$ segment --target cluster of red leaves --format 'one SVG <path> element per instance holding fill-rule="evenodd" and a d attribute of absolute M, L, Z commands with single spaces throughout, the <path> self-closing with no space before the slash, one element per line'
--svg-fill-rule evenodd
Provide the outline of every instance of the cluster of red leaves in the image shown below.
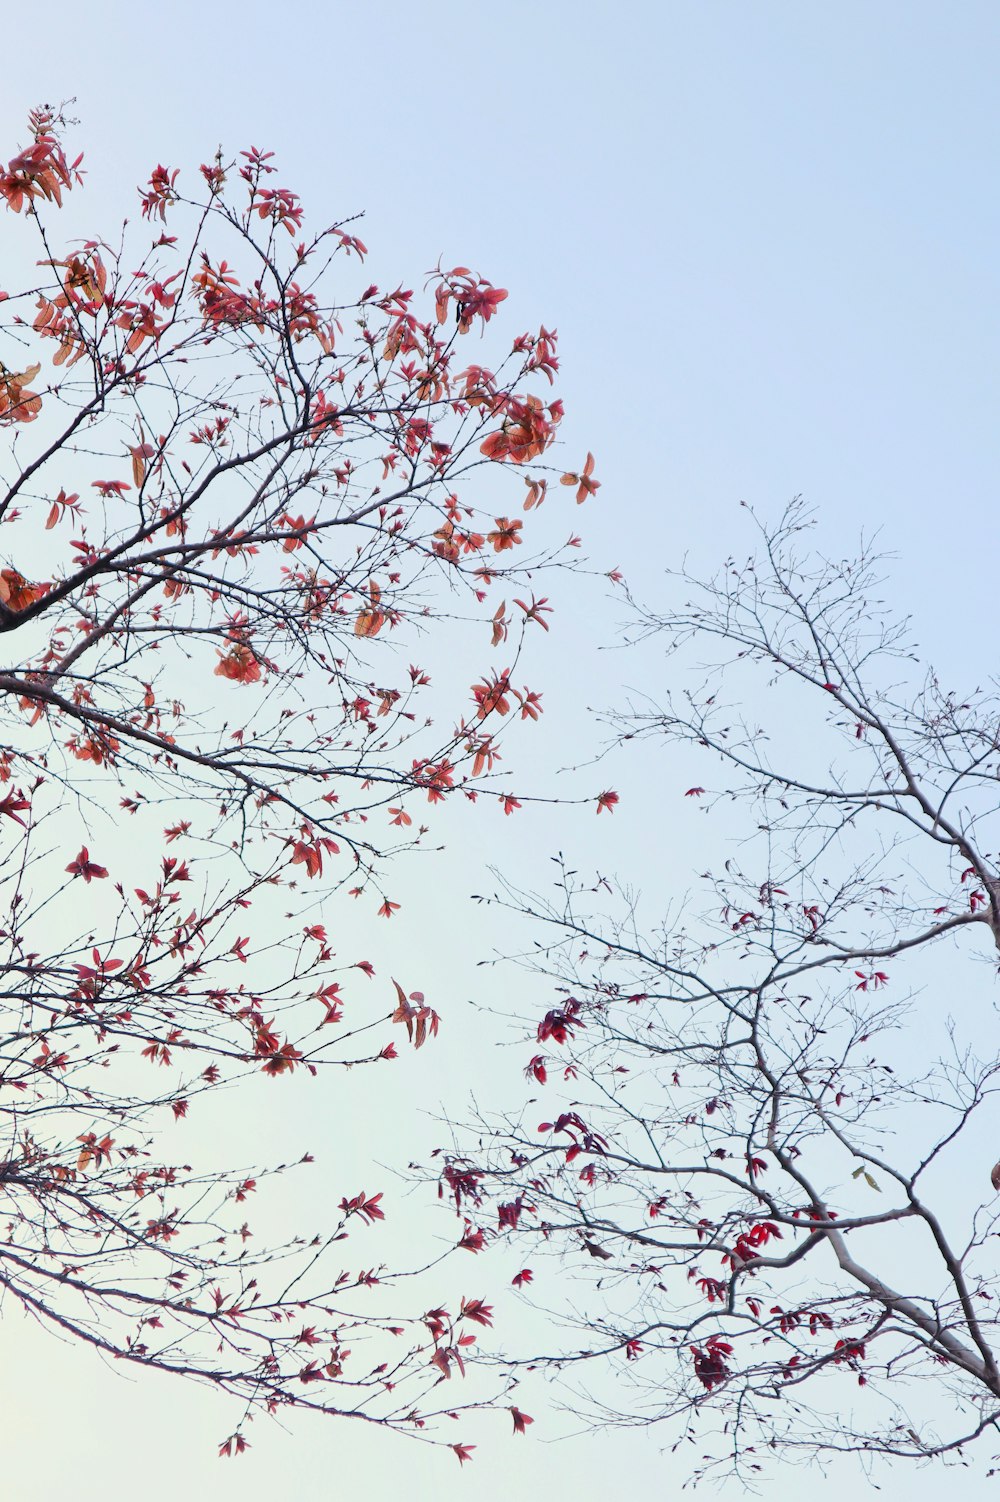
<path fill-rule="evenodd" d="M 52 112 L 44 108 L 33 112 L 29 121 L 34 137 L 33 143 L 10 159 L 6 171 L 0 171 L 0 196 L 12 212 L 19 213 L 27 206 L 37 200 L 47 200 L 61 207 L 63 192 L 82 180 L 79 170 L 82 153 L 72 164 L 68 163 L 56 131 L 58 120 Z"/>
<path fill-rule="evenodd" d="M 337 928 L 305 908 L 346 851 L 387 919 L 401 906 L 382 892 L 376 865 L 402 836 L 378 842 L 370 812 L 387 808 L 394 830 L 412 829 L 407 798 L 475 797 L 502 754 L 487 718 L 538 721 L 542 694 L 511 683 L 523 644 L 512 642 L 508 669 L 482 673 L 467 720 L 448 712 L 441 732 L 416 701 L 430 676 L 384 650 L 414 622 L 457 634 L 454 589 L 481 605 L 499 580 L 514 580 L 522 626 L 548 626 L 549 602 L 527 595 L 535 521 L 475 511 L 450 490 L 480 455 L 501 467 L 496 482 L 528 485 L 527 512 L 541 504 L 548 482 L 530 467 L 552 448 L 564 410 L 527 389 L 558 371 L 555 332 L 517 335 L 496 366 L 455 367 L 460 336 L 491 325 L 508 293 L 463 267 L 436 271 L 425 314 L 410 291 L 366 288 L 347 320 L 340 286 L 322 303 L 325 256 L 365 256 L 364 243 L 340 226 L 297 244 L 305 215 L 298 195 L 275 180 L 269 152 L 203 165 L 196 198 L 188 198 L 180 171 L 158 163 L 139 195 L 143 219 L 171 229 L 134 260 L 96 236 L 60 250 L 42 219 L 82 177 L 62 150 L 59 115 L 42 110 L 31 121 L 31 142 L 0 171 L 0 196 L 29 232 L 42 231 L 42 281 L 29 316 L 18 319 L 19 368 L 0 367 L 0 425 L 37 423 L 22 443 L 68 412 L 68 440 L 39 450 L 23 521 L 45 535 L 47 583 L 0 566 L 0 617 L 31 638 L 5 701 L 16 717 L 18 748 L 0 751 L 0 779 L 24 781 L 0 802 L 8 838 L 30 841 L 45 811 L 31 804 L 56 754 L 71 757 L 94 808 L 106 795 L 135 821 L 136 838 L 110 871 L 90 854 L 96 835 L 77 830 L 52 863 L 52 901 L 99 910 L 96 935 L 45 951 L 47 922 L 25 905 L 1 935 L 43 1017 L 25 1050 L 20 1005 L 8 1018 L 16 1065 L 3 1082 L 32 1102 L 34 1136 L 23 1149 L 25 1193 L 5 1169 L 11 1221 L 40 1258 L 74 1271 L 95 1343 L 129 1360 L 191 1369 L 248 1405 L 338 1407 L 313 1392 L 339 1380 L 350 1355 L 328 1305 L 330 1289 L 368 1288 L 392 1272 L 316 1273 L 317 1299 L 280 1273 L 277 1294 L 265 1292 L 272 1256 L 237 1213 L 266 1170 L 201 1179 L 191 1165 L 153 1158 L 142 1122 L 156 1110 L 175 1137 L 196 1129 L 201 1096 L 261 1072 L 282 1081 L 316 1074 L 322 1065 L 395 1059 L 391 1041 L 355 1060 L 347 1041 L 388 1018 L 340 1031 L 351 987 L 331 977 Z M 444 1380 L 493 1318 L 490 1304 L 466 1298 L 453 1322 L 428 1320 L 402 1375 Z M 396 984 L 391 1018 L 418 1051 L 441 1022 L 423 995 Z M 384 1218 L 380 1193 L 340 1199 L 341 1224 L 328 1245 Z M 81 462 L 72 434 L 92 426 L 103 479 L 82 470 L 72 491 L 62 465 Z M 78 1089 L 94 1128 L 65 1140 L 60 1111 Z M 281 889 L 288 932 L 268 938 L 257 913 Z M 133 887 L 123 868 L 148 856 L 149 841 L 185 852 L 163 856 Z M 494 600 L 484 609 L 495 648 L 518 630 Z M 140 1060 L 147 1090 L 116 1095 L 117 1069 Z M 562 476 L 582 500 L 598 491 L 591 454 L 579 474 Z M 564 1118 L 570 1153 L 601 1145 L 580 1121 Z M 44 1198 L 55 1185 L 76 1196 L 51 1230 Z M 569 1003 L 549 1035 L 559 1043 L 580 1023 Z M 165 1291 L 144 1269 L 176 1253 Z M 449 1186 L 456 1199 L 475 1200 L 475 1178 L 464 1173 Z M 378 1366 L 368 1381 L 376 1403 L 395 1383 Z M 228 689 L 207 693 L 212 675 L 242 689 L 238 719 Z M 296 1346 L 323 1343 L 330 1352 L 303 1368 Z M 461 1248 L 481 1251 L 487 1234 L 468 1225 Z M 239 1430 L 219 1447 L 226 1458 L 248 1448 Z M 522 800 L 506 791 L 491 796 L 510 815 Z M 106 1251 L 93 1251 L 93 1225 L 108 1226 Z M 105 1256 L 123 1299 L 106 1298 Z M 152 812 L 161 799 L 181 803 L 166 819 Z M 429 582 L 437 576 L 449 594 L 440 608 Z M 521 1199 L 504 1208 L 509 1221 L 530 1210 Z M 516 1434 L 533 1420 L 509 1406 Z M 308 1272 L 319 1257 L 303 1244 Z"/>

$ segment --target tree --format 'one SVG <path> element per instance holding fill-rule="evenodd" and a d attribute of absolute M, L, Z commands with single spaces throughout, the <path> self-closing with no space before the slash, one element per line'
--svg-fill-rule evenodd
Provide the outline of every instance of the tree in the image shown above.
<path fill-rule="evenodd" d="M 531 1365 L 556 1365 L 594 1417 L 617 1423 L 660 1423 L 697 1446 L 694 1474 L 729 1466 L 746 1482 L 779 1459 L 847 1454 L 918 1461 L 993 1452 L 1000 1415 L 995 1239 L 998 1232 L 996 1107 L 1000 1076 L 987 988 L 1000 942 L 1000 875 L 995 854 L 1000 705 L 994 691 L 955 694 L 918 666 L 906 623 L 894 622 L 879 602 L 879 560 L 868 549 L 854 562 L 819 560 L 801 550 L 807 514 L 795 503 L 777 528 L 762 528 L 760 557 L 726 564 L 714 580 L 678 576 L 689 601 L 665 613 L 639 609 L 636 634 L 665 644 L 673 688 L 665 704 L 634 704 L 614 722 L 621 740 L 649 739 L 677 751 L 663 772 L 663 865 L 671 864 L 671 795 L 708 815 L 700 893 L 647 927 L 635 892 L 579 877 L 560 856 L 553 895 L 541 897 L 500 885 L 488 901 L 532 919 L 535 938 L 526 961 L 552 980 L 556 995 L 538 1022 L 526 1075 L 547 1102 L 481 1125 L 478 1145 L 461 1140 L 445 1159 L 441 1189 L 488 1239 L 512 1244 L 521 1288 L 559 1311 L 575 1334 L 531 1354 Z M 543 1271 L 547 1259 L 560 1263 L 564 1304 Z M 685 788 L 679 768 L 696 764 L 704 784 Z"/>
<path fill-rule="evenodd" d="M 420 992 L 382 978 L 361 952 L 337 955 L 316 896 L 339 889 L 393 917 L 390 860 L 425 837 L 424 805 L 482 798 L 508 815 L 520 805 L 498 771 L 506 724 L 538 719 L 540 696 L 521 681 L 525 645 L 549 609 L 530 589 L 540 570 L 565 567 L 574 554 L 550 545 L 516 568 L 529 513 L 543 501 L 561 403 L 539 394 L 558 369 L 554 333 L 522 334 L 500 351 L 497 370 L 460 360 L 467 333 L 485 331 L 508 294 L 463 267 L 432 272 L 424 300 L 405 288 L 345 290 L 366 249 L 350 222 L 307 234 L 302 205 L 260 149 L 204 164 L 191 191 L 178 171 L 157 165 L 140 195 L 141 217 L 113 243 L 93 237 L 66 246 L 56 232 L 65 198 L 81 184 L 81 159 L 67 159 L 63 111 L 34 111 L 28 143 L 0 174 L 11 255 L 38 261 L 2 299 L 1 424 L 10 439 L 1 477 L 0 629 L 8 646 L 0 681 L 4 918 L 0 1102 L 4 1123 L 0 1285 L 41 1323 L 127 1361 L 201 1379 L 236 1396 L 246 1411 L 294 1405 L 412 1429 L 428 1421 L 421 1402 L 489 1318 L 480 1299 L 404 1317 L 362 1300 L 394 1274 L 341 1262 L 352 1229 L 383 1219 L 382 1194 L 348 1186 L 322 1237 L 259 1245 L 244 1217 L 269 1169 L 191 1167 L 175 1160 L 170 1123 L 226 1109 L 221 1091 L 263 1073 L 275 1086 L 333 1066 L 386 1064 L 404 1034 L 417 1049 L 438 1030 L 438 1013 Z M 437 694 L 414 654 L 423 647 L 464 674 L 491 640 L 511 665 Z M 567 479 L 581 501 L 596 488 L 591 461 Z M 247 1443 L 239 1427 L 221 1449 L 234 1455 Z M 495 600 L 500 580 L 517 589 L 510 605 Z M 479 506 L 462 499 L 474 474 Z"/>

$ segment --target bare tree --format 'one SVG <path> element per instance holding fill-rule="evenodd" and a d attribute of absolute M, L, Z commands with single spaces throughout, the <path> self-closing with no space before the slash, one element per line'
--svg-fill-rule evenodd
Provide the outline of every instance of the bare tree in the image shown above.
<path fill-rule="evenodd" d="M 776 529 L 761 528 L 760 554 L 703 583 L 684 573 L 672 581 L 688 600 L 665 614 L 637 607 L 636 635 L 665 646 L 671 693 L 656 704 L 634 703 L 614 720 L 619 738 L 663 745 L 663 775 L 649 818 L 662 822 L 661 865 L 671 879 L 671 794 L 704 808 L 711 865 L 683 904 L 667 887 L 668 918 L 647 924 L 634 891 L 579 877 L 559 857 L 554 893 L 538 896 L 501 885 L 488 901 L 530 919 L 534 941 L 523 961 L 550 978 L 556 995 L 538 1025 L 527 1077 L 544 1087 L 545 1123 L 534 1100 L 519 1115 L 481 1121 L 478 1145 L 464 1138 L 446 1155 L 442 1184 L 474 1231 L 515 1245 L 522 1286 L 576 1331 L 524 1359 L 558 1367 L 587 1412 L 610 1423 L 668 1423 L 671 1434 L 696 1440 L 694 1475 L 729 1465 L 746 1481 L 778 1457 L 990 1457 L 1000 1422 L 996 1292 L 998 1063 L 990 993 L 1000 923 L 997 814 L 1000 702 L 992 689 L 956 695 L 918 665 L 906 623 L 894 622 L 879 602 L 880 560 L 866 552 L 850 563 L 817 558 L 802 549 L 807 515 L 796 502 Z M 704 784 L 685 789 L 673 768 L 701 755 Z"/>

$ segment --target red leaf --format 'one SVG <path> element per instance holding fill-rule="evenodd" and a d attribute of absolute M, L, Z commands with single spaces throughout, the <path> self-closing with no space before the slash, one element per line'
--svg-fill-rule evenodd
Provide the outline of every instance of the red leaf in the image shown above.
<path fill-rule="evenodd" d="M 103 879 L 108 877 L 108 870 L 102 866 L 90 861 L 88 849 L 85 845 L 76 858 L 65 868 L 66 872 L 74 876 L 81 876 L 88 885 L 92 879 Z"/>
<path fill-rule="evenodd" d="M 513 1433 L 526 1434 L 526 1426 L 533 1423 L 533 1418 L 520 1410 L 516 1406 L 512 1406 L 509 1410 L 513 1419 Z"/>
<path fill-rule="evenodd" d="M 4 815 L 19 823 L 23 827 L 27 827 L 24 820 L 20 817 L 20 813 L 30 809 L 30 800 L 24 798 L 19 789 L 17 793 L 9 793 L 0 803 L 0 815 Z"/>
<path fill-rule="evenodd" d="M 482 1299 L 467 1300 L 463 1299 L 459 1312 L 458 1319 L 467 1318 L 486 1327 L 492 1326 L 493 1310 L 491 1306 L 487 1306 Z"/>

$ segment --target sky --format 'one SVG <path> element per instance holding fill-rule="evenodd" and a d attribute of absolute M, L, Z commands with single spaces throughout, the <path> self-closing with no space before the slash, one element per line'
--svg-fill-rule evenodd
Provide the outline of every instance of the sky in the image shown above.
<path fill-rule="evenodd" d="M 115 226 L 157 162 L 192 170 L 222 146 L 273 149 L 287 180 L 321 220 L 362 211 L 376 279 L 418 285 L 435 262 L 470 265 L 507 289 L 516 326 L 559 328 L 568 465 L 592 449 L 603 489 L 572 521 L 599 573 L 619 566 L 636 594 L 656 604 L 667 568 L 712 566 L 752 546 L 742 501 L 772 518 L 800 491 L 817 510 L 819 549 L 839 557 L 876 532 L 894 557 L 886 599 L 915 618 L 915 637 L 959 690 L 994 672 L 994 638 L 981 624 L 994 590 L 998 536 L 998 195 L 1000 12 L 993 3 L 789 3 L 512 0 L 502 8 L 455 3 L 173 3 L 168 7 L 48 0 L 43 19 L 19 9 L 5 19 L 0 155 L 14 154 L 31 105 L 73 98 L 89 174 L 83 205 L 92 229 Z M 530 1438 L 478 1435 L 477 1462 L 461 1471 L 450 1454 L 334 1424 L 295 1425 L 292 1436 L 256 1425 L 253 1456 L 224 1466 L 214 1452 L 232 1424 L 215 1398 L 153 1377 L 135 1382 L 83 1353 L 37 1338 L 7 1309 L 1 1334 L 18 1359 L 0 1364 L 8 1495 L 29 1502 L 69 1492 L 82 1502 L 138 1492 L 149 1502 L 174 1502 L 179 1486 L 222 1502 L 354 1488 L 376 1502 L 405 1490 L 410 1502 L 541 1494 L 556 1486 L 587 1501 L 620 1489 L 622 1473 L 651 1497 L 684 1479 L 683 1457 L 663 1453 L 664 1436 L 634 1432 L 558 1440 L 573 1427 L 538 1390 Z M 468 902 L 489 860 L 527 880 L 558 847 L 668 899 L 697 857 L 697 815 L 676 805 L 677 774 L 647 753 L 606 759 L 591 775 L 623 795 L 612 821 L 556 810 L 490 830 L 489 849 L 456 828 L 440 889 L 414 879 L 392 937 L 380 935 L 387 970 L 420 967 L 423 989 L 439 998 L 451 1033 L 423 1074 L 401 1069 L 397 1111 L 433 1110 L 467 1086 L 465 1061 L 503 1043 L 470 1000 L 502 1004 L 505 981 L 475 966 L 505 940 Z M 543 661 L 547 712 L 530 771 L 546 789 L 559 768 L 594 758 L 604 735 L 590 711 L 662 686 L 656 659 L 613 650 L 624 610 L 613 588 L 569 587 Z M 280 1124 L 289 1141 L 319 1116 L 338 1153 L 381 1152 L 351 1138 L 362 1096 L 350 1088 Z M 930 1497 L 935 1472 L 907 1478 L 911 1498 Z M 780 1473 L 773 1497 L 796 1494 Z"/>

